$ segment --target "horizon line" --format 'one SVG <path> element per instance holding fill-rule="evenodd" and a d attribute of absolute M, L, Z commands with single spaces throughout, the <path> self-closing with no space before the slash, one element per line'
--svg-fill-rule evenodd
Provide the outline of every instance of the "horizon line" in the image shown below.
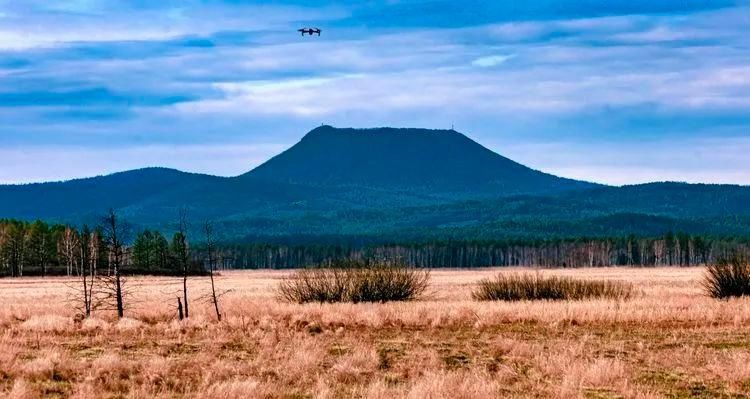
<path fill-rule="evenodd" d="M 150 165 L 90 175 L 78 176 L 65 179 L 21 182 L 0 182 L 0 187 L 18 187 L 48 184 L 58 184 L 107 177 L 116 175 L 149 170 L 159 170 L 175 172 L 191 175 L 210 177 L 220 179 L 229 179 L 238 178 L 255 170 L 277 156 L 293 147 L 314 132 L 323 128 L 338 130 L 360 131 L 391 130 L 416 130 L 428 132 L 438 132 L 453 133 L 461 135 L 494 154 L 505 158 L 530 169 L 561 178 L 611 187 L 622 187 L 664 183 L 696 185 L 729 186 L 750 187 L 750 184 L 732 183 L 693 182 L 676 180 L 653 180 L 623 184 L 616 184 L 601 182 L 589 179 L 572 178 L 534 168 L 505 156 L 480 143 L 480 142 L 466 134 L 456 130 L 453 126 L 449 129 L 438 128 L 381 126 L 377 127 L 338 127 L 324 123 L 313 128 L 303 135 L 298 141 L 247 170 L 237 174 L 225 175 L 185 170 L 174 167 L 155 165 Z"/>

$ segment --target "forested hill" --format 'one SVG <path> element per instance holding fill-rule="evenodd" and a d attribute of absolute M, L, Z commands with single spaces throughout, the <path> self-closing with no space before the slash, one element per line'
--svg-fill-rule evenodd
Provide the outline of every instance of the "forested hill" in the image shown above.
<path fill-rule="evenodd" d="M 12 217 L 22 219 L 67 219 L 74 220 L 82 215 L 91 213 L 99 215 L 109 207 L 120 209 L 146 203 L 164 194 L 178 192 L 186 187 L 200 187 L 213 183 L 218 183 L 227 179 L 220 177 L 182 172 L 177 170 L 164 168 L 146 168 L 101 176 L 84 178 L 61 182 L 40 183 L 20 185 L 0 185 L 0 217 Z"/>
<path fill-rule="evenodd" d="M 395 240 L 441 239 L 506 239 L 516 237 L 563 237 L 644 234 L 653 235 L 673 231 L 721 235 L 750 235 L 750 187 L 727 185 L 697 185 L 678 183 L 657 183 L 633 186 L 613 187 L 561 178 L 528 168 L 491 151 L 454 130 L 396 129 L 341 129 L 323 125 L 306 134 L 299 143 L 248 173 L 230 178 L 201 175 L 160 168 L 150 168 L 72 181 L 0 187 L 0 218 L 37 219 L 73 224 L 95 224 L 101 214 L 111 207 L 137 227 L 171 231 L 180 208 L 186 207 L 196 226 L 206 219 L 214 220 L 222 240 L 304 238 L 314 241 L 319 237 L 377 237 Z"/>

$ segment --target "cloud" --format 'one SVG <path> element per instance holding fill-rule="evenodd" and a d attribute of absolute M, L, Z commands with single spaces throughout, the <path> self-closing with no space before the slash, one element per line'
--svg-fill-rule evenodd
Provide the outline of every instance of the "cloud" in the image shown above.
<path fill-rule="evenodd" d="M 613 109 L 647 105 L 673 110 L 718 109 L 730 109 L 741 111 L 750 108 L 750 80 L 745 79 L 746 72 L 744 67 L 695 68 L 678 73 L 673 70 L 629 72 L 584 69 L 577 72 L 578 66 L 543 69 L 523 67 L 504 69 L 502 74 L 486 71 L 473 72 L 462 69 L 405 71 L 397 73 L 345 74 L 336 76 L 267 81 L 248 81 L 216 84 L 215 88 L 224 93 L 222 98 L 179 103 L 175 108 L 181 111 L 224 114 L 242 113 L 316 115 L 331 115 L 356 110 L 377 113 L 403 111 L 425 112 L 448 105 L 452 108 L 466 110 L 476 114 L 498 114 L 507 115 L 519 112 L 531 114 L 554 114 L 582 112 L 592 109 Z"/>
<path fill-rule="evenodd" d="M 472 65 L 479 67 L 493 67 L 502 64 L 511 59 L 516 55 L 510 54 L 508 55 L 496 55 L 490 56 L 480 57 L 472 61 Z"/>
<path fill-rule="evenodd" d="M 36 107 L 51 106 L 78 106 L 105 105 L 122 107 L 123 106 L 150 106 L 169 105 L 191 100 L 189 96 L 164 93 L 116 93 L 106 88 L 95 87 L 72 90 L 56 91 L 22 91 L 0 92 L 0 103 L 4 107 L 25 107 L 32 106 Z"/>
<path fill-rule="evenodd" d="M 141 2 L 118 2 L 98 1 L 70 3 L 66 2 L 35 2 L 31 1 L 4 5 L 0 4 L 0 12 L 4 12 L 3 7 L 8 8 L 4 23 L 0 30 L 0 50 L 22 50 L 42 47 L 47 48 L 62 47 L 77 43 L 168 40 L 191 35 L 205 36 L 219 31 L 260 31 L 278 29 L 290 29 L 295 22 L 313 20 L 321 18 L 336 19 L 347 15 L 337 6 L 312 8 L 294 5 L 233 4 L 211 3 L 202 4 L 176 3 L 172 5 L 165 3 L 156 7 L 140 6 Z"/>
<path fill-rule="evenodd" d="M 506 141 L 518 147 L 562 139 L 585 144 L 594 138 L 623 151 L 621 158 L 637 157 L 640 142 L 736 138 L 750 130 L 750 58 L 745 31 L 750 7 L 723 2 L 679 1 L 590 2 L 539 0 L 528 2 L 471 2 L 460 6 L 448 1 L 400 2 L 378 1 L 362 3 L 324 1 L 311 8 L 307 2 L 287 1 L 269 5 L 216 1 L 113 2 L 89 0 L 64 3 L 33 0 L 0 3 L 0 146 L 29 150 L 77 146 L 92 153 L 115 146 L 126 148 L 157 146 L 248 146 L 261 142 L 287 146 L 320 122 L 361 127 L 388 125 L 438 127 L 456 126 L 475 138 Z M 574 170 L 559 164 L 550 169 L 580 175 L 622 166 L 611 159 Z M 322 37 L 301 39 L 294 29 L 308 23 L 325 28 Z M 741 177 L 744 165 L 733 159 L 724 170 L 726 176 Z M 25 169 L 0 158 L 0 170 L 11 170 L 22 180 Z M 203 169 L 222 171 L 223 156 L 206 159 Z M 689 170 L 689 158 L 675 158 L 674 170 Z M 116 160 L 96 163 L 112 170 L 117 162 L 129 167 L 137 162 Z M 129 159 L 150 162 L 158 157 L 132 155 Z M 42 175 L 27 167 L 29 179 Z M 188 162 L 178 165 L 193 170 Z"/>

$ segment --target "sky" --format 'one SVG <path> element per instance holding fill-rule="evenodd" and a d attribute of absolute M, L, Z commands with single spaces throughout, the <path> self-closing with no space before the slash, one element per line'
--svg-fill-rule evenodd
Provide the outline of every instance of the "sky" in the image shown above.
<path fill-rule="evenodd" d="M 306 132 L 323 123 L 341 127 L 415 127 L 456 129 L 498 153 L 536 169 L 568 177 L 618 185 L 658 181 L 750 184 L 750 1 L 699 0 L 602 0 L 450 1 L 439 0 L 297 1 L 218 1 L 0 0 L 0 183 L 23 183 L 84 177 L 149 166 L 163 166 L 193 172 L 230 176 L 244 173 L 297 142 Z M 295 30 L 306 25 L 322 28 L 322 36 L 303 37 Z"/>

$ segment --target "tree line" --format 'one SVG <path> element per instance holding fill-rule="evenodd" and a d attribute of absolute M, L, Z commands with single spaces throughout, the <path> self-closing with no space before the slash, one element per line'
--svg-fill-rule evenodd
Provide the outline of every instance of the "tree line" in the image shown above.
<path fill-rule="evenodd" d="M 363 260 L 367 259 L 398 260 L 412 266 L 433 268 L 442 267 L 529 266 L 562 267 L 585 267 L 630 265 L 651 266 L 684 266 L 708 264 L 735 254 L 750 255 L 750 239 L 737 237 L 717 237 L 669 232 L 656 238 L 639 236 L 578 238 L 485 240 L 441 240 L 407 243 L 386 243 L 372 242 L 359 238 L 348 245 L 345 240 L 321 245 L 308 241 L 298 245 L 282 243 L 210 243 L 211 266 L 217 269 L 284 269 L 323 265 L 342 259 Z M 113 274 L 113 262 L 119 262 L 122 274 L 140 274 L 186 276 L 206 273 L 208 269 L 206 259 L 206 238 L 201 236 L 192 247 L 188 241 L 188 229 L 185 215 L 181 213 L 177 229 L 169 238 L 157 230 L 143 230 L 132 236 L 126 227 L 122 232 L 122 254 L 115 254 L 104 244 L 106 222 L 93 228 L 11 220 L 0 220 L 0 275 L 9 276 L 58 275 L 79 276 L 85 273 L 85 264 L 94 261 L 100 274 Z"/>
<path fill-rule="evenodd" d="M 293 245 L 252 243 L 228 245 L 222 248 L 222 267 L 240 269 L 273 268 L 296 268 L 326 264 L 336 260 L 347 259 L 362 260 L 366 259 L 397 260 L 412 266 L 432 268 L 445 267 L 457 268 L 470 267 L 505 266 L 581 267 L 618 266 L 687 266 L 708 264 L 736 254 L 750 255 L 750 239 L 731 237 L 712 237 L 670 232 L 658 237 L 640 237 L 632 235 L 624 237 L 598 238 L 489 240 L 481 241 L 466 240 L 419 242 L 407 244 L 329 245 Z"/>
<path fill-rule="evenodd" d="M 75 277 L 68 285 L 73 293 L 71 302 L 81 317 L 89 317 L 95 309 L 116 311 L 118 318 L 124 317 L 130 292 L 127 288 L 126 274 L 159 274 L 178 275 L 182 277 L 182 290 L 176 296 L 179 319 L 189 318 L 188 277 L 197 274 L 206 274 L 210 277 L 211 292 L 207 299 L 212 303 L 218 320 L 222 319 L 219 303 L 222 293 L 217 290 L 214 280 L 217 259 L 212 224 L 206 221 L 203 227 L 203 251 L 196 251 L 189 245 L 187 216 L 184 210 L 180 211 L 178 228 L 172 237 L 170 244 L 160 232 L 146 230 L 139 232 L 131 243 L 131 226 L 121 219 L 113 209 L 101 218 L 101 224 L 92 229 L 85 225 L 79 229 L 71 226 L 56 224 L 50 225 L 42 221 L 28 222 L 13 220 L 0 220 L 0 270 L 5 276 L 19 277 L 33 275 L 65 275 Z"/>
<path fill-rule="evenodd" d="M 123 272 L 129 274 L 174 275 L 184 275 L 186 270 L 189 275 L 205 273 L 204 255 L 191 250 L 184 226 L 172 235 L 169 241 L 160 231 L 144 230 L 133 235 L 126 222 L 121 229 L 122 254 L 113 254 L 105 244 L 107 226 L 105 222 L 93 227 L 85 225 L 79 228 L 74 226 L 59 224 L 51 224 L 41 221 L 30 222 L 15 220 L 0 219 L 0 276 L 42 276 L 55 275 L 78 276 L 84 273 L 88 263 L 94 260 L 99 273 L 109 274 L 113 273 L 113 262 L 120 262 Z"/>

